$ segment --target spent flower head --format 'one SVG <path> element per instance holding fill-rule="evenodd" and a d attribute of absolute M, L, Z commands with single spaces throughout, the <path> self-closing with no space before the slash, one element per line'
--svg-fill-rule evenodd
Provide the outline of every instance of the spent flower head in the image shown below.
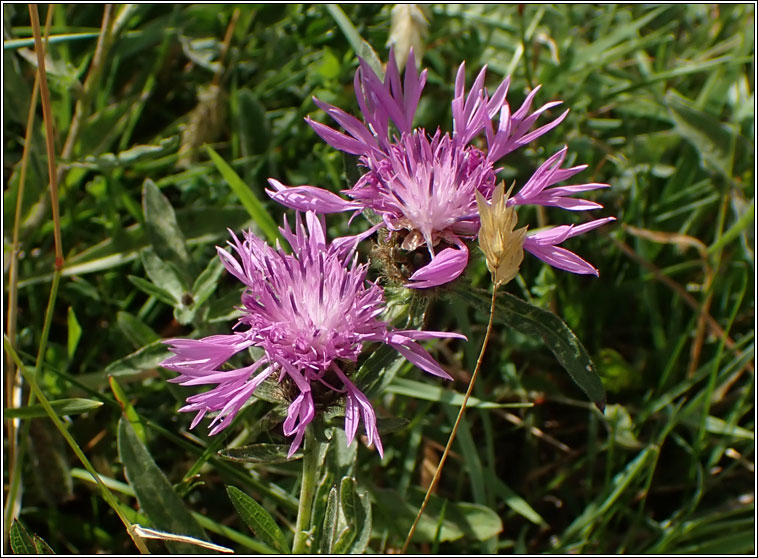
<path fill-rule="evenodd" d="M 518 220 L 514 206 L 508 207 L 507 202 L 511 192 L 504 194 L 504 183 L 502 182 L 495 188 L 492 198 L 492 204 L 488 203 L 480 193 L 476 191 L 476 197 L 481 223 L 478 238 L 480 248 L 485 255 L 486 263 L 496 286 L 505 284 L 512 280 L 518 273 L 523 257 L 523 248 L 527 227 L 514 230 Z"/>
<path fill-rule="evenodd" d="M 294 436 L 289 453 L 291 457 L 301 444 L 306 428 L 325 402 L 343 395 L 345 400 L 345 427 L 348 443 L 352 441 L 362 418 L 369 443 L 383 453 L 373 408 L 367 398 L 350 379 L 349 369 L 358 359 L 365 342 L 378 342 L 390 345 L 411 362 L 431 374 L 445 378 L 451 378 L 417 341 L 435 338 L 465 338 L 454 333 L 394 329 L 381 319 L 384 308 L 383 291 L 379 286 L 366 280 L 367 265 L 358 263 L 354 245 L 366 235 L 339 238 L 327 244 L 322 218 L 308 211 L 305 216 L 305 227 L 298 212 L 293 232 L 287 223 L 280 231 L 293 249 L 289 255 L 278 246 L 274 249 L 248 230 L 241 240 L 232 233 L 232 254 L 218 247 L 218 254 L 227 271 L 243 283 L 241 315 L 232 334 L 211 336 L 200 339 L 174 339 L 166 341 L 174 355 L 164 361 L 161 366 L 180 373 L 170 381 L 187 386 L 214 385 L 212 390 L 189 396 L 180 411 L 197 413 L 190 427 L 195 427 L 207 413 L 216 413 L 210 425 L 212 436 L 226 428 L 263 382 L 270 378 L 282 384 L 291 399 L 283 426 L 285 436 Z M 232 357 L 251 347 L 262 348 L 263 355 L 242 367 L 221 369 Z"/>
<path fill-rule="evenodd" d="M 407 286 L 421 288 L 436 286 L 455 279 L 463 272 L 468 260 L 468 250 L 464 241 L 474 239 L 479 232 L 480 218 L 477 209 L 477 194 L 489 201 L 495 189 L 498 160 L 553 129 L 566 117 L 568 110 L 532 131 L 536 120 L 562 102 L 548 102 L 532 112 L 531 107 L 540 86 L 530 92 L 519 109 L 513 113 L 506 99 L 511 77 L 505 78 L 491 96 L 484 85 L 486 67 L 481 70 L 467 94 L 465 88 L 465 63 L 461 64 L 457 72 L 452 103 L 453 131 L 428 133 L 422 128 L 414 128 L 412 123 L 426 79 L 426 70 L 418 74 L 412 50 L 402 80 L 392 52 L 382 80 L 362 59 L 354 80 L 356 97 L 363 116 L 363 122 L 338 108 L 315 99 L 316 104 L 345 129 L 344 133 L 308 118 L 308 123 L 327 143 L 340 150 L 357 156 L 366 171 L 352 187 L 343 191 L 349 200 L 323 189 L 309 185 L 289 187 L 271 178 L 270 197 L 291 208 L 316 211 L 322 213 L 371 210 L 380 216 L 384 227 L 399 237 L 404 250 L 413 250 L 424 245 L 430 261 L 418 269 L 408 279 Z M 593 183 L 548 188 L 583 170 L 586 166 L 561 168 L 566 156 L 565 147 L 547 160 L 508 202 L 512 205 L 532 204 L 558 207 L 574 211 L 601 208 L 597 203 L 569 197 L 577 193 L 609 186 Z M 598 273 L 595 268 L 571 252 L 557 246 L 566 239 L 601 225 L 614 218 L 594 220 L 578 227 L 566 225 L 526 235 L 523 248 L 553 266 L 576 273 Z M 486 150 L 472 143 L 474 139 L 484 135 Z M 391 134 L 390 123 L 397 133 Z"/>

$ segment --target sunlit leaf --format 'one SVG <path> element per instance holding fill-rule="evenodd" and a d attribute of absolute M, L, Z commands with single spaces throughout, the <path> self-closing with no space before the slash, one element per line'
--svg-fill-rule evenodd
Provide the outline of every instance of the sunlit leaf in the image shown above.
<path fill-rule="evenodd" d="M 81 414 L 100 407 L 104 404 L 100 401 L 82 398 L 67 398 L 50 401 L 51 406 L 57 415 L 64 416 Z M 7 408 L 3 411 L 5 420 L 18 418 L 22 419 L 46 417 L 47 413 L 40 404 L 15 408 Z"/>

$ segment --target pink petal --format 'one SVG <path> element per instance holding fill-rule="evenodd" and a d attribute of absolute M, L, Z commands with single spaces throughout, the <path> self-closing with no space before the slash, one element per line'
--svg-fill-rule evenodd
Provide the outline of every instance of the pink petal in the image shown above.
<path fill-rule="evenodd" d="M 328 126 L 310 119 L 306 118 L 307 122 L 322 139 L 337 149 L 349 153 L 356 155 L 363 155 L 370 151 L 370 146 L 345 134 L 337 131 Z"/>
<path fill-rule="evenodd" d="M 413 342 L 409 342 L 403 345 L 392 343 L 390 345 L 403 355 L 409 361 L 420 368 L 434 375 L 445 379 L 452 380 L 452 378 L 434 359 L 425 349 Z"/>
<path fill-rule="evenodd" d="M 452 281 L 463 273 L 468 261 L 468 251 L 463 244 L 463 249 L 447 248 L 437 254 L 430 263 L 419 269 L 409 278 L 409 282 L 405 286 L 409 288 L 426 288 L 440 285 Z"/>
<path fill-rule="evenodd" d="M 578 274 L 590 274 L 598 276 L 599 274 L 597 269 L 576 254 L 560 247 L 549 245 L 539 245 L 528 242 L 529 238 L 524 241 L 524 250 L 528 251 L 540 259 L 556 268 Z"/>
<path fill-rule="evenodd" d="M 333 193 L 318 187 L 308 185 L 287 187 L 275 179 L 269 177 L 268 181 L 275 190 L 266 190 L 267 194 L 273 199 L 289 208 L 304 211 L 313 211 L 317 213 L 332 213 L 362 209 L 362 204 L 345 200 Z"/>

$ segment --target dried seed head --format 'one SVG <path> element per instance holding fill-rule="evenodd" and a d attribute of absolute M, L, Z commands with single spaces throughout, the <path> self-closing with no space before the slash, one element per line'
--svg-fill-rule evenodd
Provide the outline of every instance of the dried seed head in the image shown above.
<path fill-rule="evenodd" d="M 487 203 L 484 197 L 477 191 L 476 196 L 480 217 L 481 225 L 478 236 L 480 248 L 485 255 L 487 266 L 491 273 L 494 283 L 499 286 L 507 283 L 517 275 L 523 258 L 523 247 L 527 226 L 514 230 L 517 223 L 517 216 L 514 207 L 506 207 L 513 185 L 504 196 L 504 183 L 501 182 L 494 190 L 491 204 Z"/>
<path fill-rule="evenodd" d="M 414 51 L 416 63 L 420 65 L 424 52 L 424 39 L 427 33 L 428 23 L 424 13 L 425 6 L 420 6 L 416 4 L 396 4 L 392 9 L 392 22 L 387 45 L 394 47 L 394 51 L 399 70 L 403 69 L 412 46 Z"/>

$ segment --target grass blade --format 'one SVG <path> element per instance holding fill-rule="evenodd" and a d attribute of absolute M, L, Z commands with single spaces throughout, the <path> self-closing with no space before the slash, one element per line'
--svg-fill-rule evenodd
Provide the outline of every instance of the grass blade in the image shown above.
<path fill-rule="evenodd" d="M 250 215 L 271 244 L 281 237 L 280 236 L 276 225 L 272 218 L 261 203 L 249 188 L 229 164 L 209 146 L 205 146 L 207 151 L 217 169 L 232 189 Z"/>
<path fill-rule="evenodd" d="M 103 402 L 82 398 L 68 398 L 49 401 L 56 415 L 63 416 L 69 416 L 84 413 L 102 406 Z M 40 403 L 35 405 L 6 409 L 3 416 L 6 420 L 15 418 L 24 419 L 44 417 L 48 414 Z"/>

